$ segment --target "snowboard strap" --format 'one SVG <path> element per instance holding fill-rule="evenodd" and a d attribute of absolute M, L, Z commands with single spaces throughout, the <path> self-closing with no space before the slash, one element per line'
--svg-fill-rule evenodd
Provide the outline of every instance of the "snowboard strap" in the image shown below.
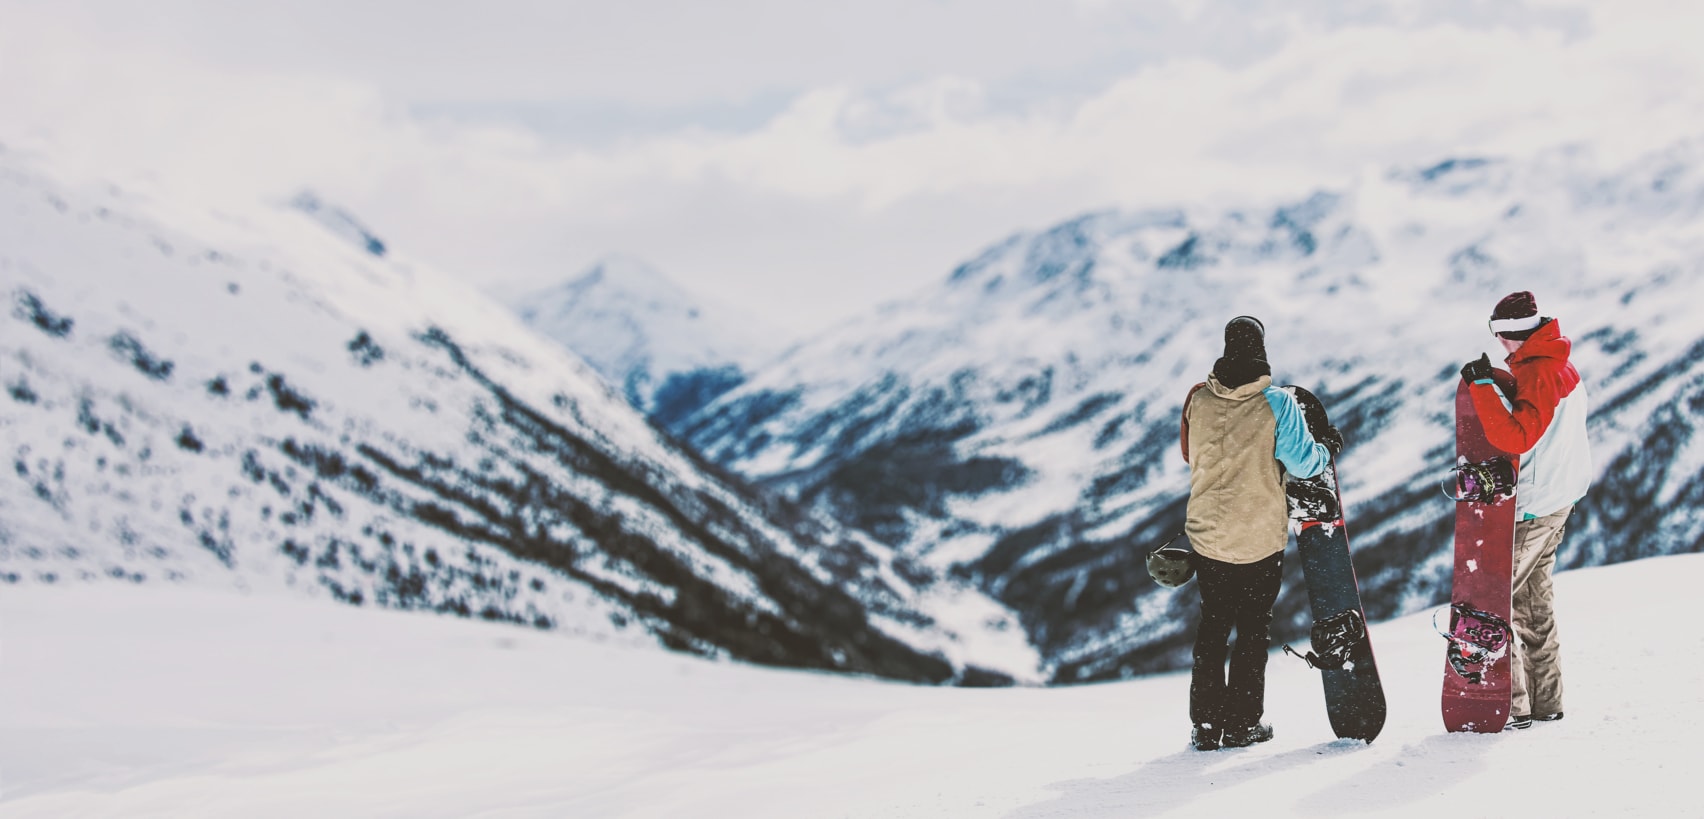
<path fill-rule="evenodd" d="M 1486 668 L 1500 659 L 1508 652 L 1512 630 L 1507 620 L 1495 614 L 1476 609 L 1463 602 L 1451 603 L 1451 628 L 1447 631 L 1437 627 L 1437 616 L 1442 610 L 1434 613 L 1434 628 L 1450 643 L 1446 655 L 1451 668 L 1459 675 L 1476 684 L 1484 683 L 1484 673 Z"/>
<path fill-rule="evenodd" d="M 1474 463 L 1464 463 L 1452 468 L 1449 477 L 1445 479 L 1443 491 L 1455 501 L 1495 504 L 1513 496 L 1515 492 L 1516 475 L 1513 462 L 1506 457 L 1497 457 L 1486 461 Z"/>
<path fill-rule="evenodd" d="M 1341 670 L 1349 661 L 1354 647 L 1366 637 L 1365 621 L 1360 611 L 1350 609 L 1314 622 L 1311 632 L 1311 642 L 1313 650 L 1304 655 L 1296 651 L 1287 644 L 1283 647 L 1285 652 L 1300 658 L 1311 668 L 1322 670 Z"/>
<path fill-rule="evenodd" d="M 1342 518 L 1341 506 L 1336 491 L 1320 477 L 1303 479 L 1288 479 L 1285 484 L 1291 519 L 1304 522 L 1336 522 Z"/>

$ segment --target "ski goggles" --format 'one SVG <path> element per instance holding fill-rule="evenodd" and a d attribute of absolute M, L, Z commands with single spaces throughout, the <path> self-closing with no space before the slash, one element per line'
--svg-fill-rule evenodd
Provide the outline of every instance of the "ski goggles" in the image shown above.
<path fill-rule="evenodd" d="M 1491 319 L 1487 322 L 1489 330 L 1495 335 L 1527 331 L 1535 329 L 1541 325 L 1543 320 L 1540 316 L 1535 315 L 1530 317 L 1505 319 Z"/>

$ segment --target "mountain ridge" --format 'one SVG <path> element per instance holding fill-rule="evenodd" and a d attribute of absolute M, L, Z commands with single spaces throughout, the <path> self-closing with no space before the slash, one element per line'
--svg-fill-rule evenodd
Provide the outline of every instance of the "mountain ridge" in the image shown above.
<path fill-rule="evenodd" d="M 747 372 L 783 347 L 778 331 L 727 305 L 710 306 L 690 294 L 657 269 L 635 257 L 608 255 L 568 281 L 513 297 L 509 302 L 525 323 L 577 353 L 624 393 L 629 403 L 649 415 L 669 419 L 691 413 L 711 399 L 742 382 Z"/>
<path fill-rule="evenodd" d="M 1000 607 L 961 584 L 913 569 L 884 546 L 708 469 L 655 429 L 588 365 L 521 326 L 506 309 L 392 250 L 382 256 L 331 232 L 312 214 L 288 207 L 212 212 L 154 202 L 108 185 L 73 190 L 31 161 L 0 153 L 0 198 L 10 215 L 0 228 L 1 337 L 0 449 L 12 457 L 0 503 L 0 583 L 209 583 L 327 598 L 353 605 L 428 610 L 765 664 L 844 671 L 930 683 L 995 684 L 1033 677 L 1033 656 L 1006 628 Z"/>
<path fill-rule="evenodd" d="M 1704 402 L 1697 356 L 1702 335 L 1683 312 L 1700 295 L 1704 237 L 1693 221 L 1704 207 L 1704 149 L 1693 139 L 1618 168 L 1601 169 L 1589 150 L 1569 146 L 1525 159 L 1456 157 L 1367 176 L 1346 190 L 1313 192 L 1283 205 L 1244 209 L 1101 210 L 996 242 L 910 301 L 889 305 L 800 344 L 673 430 L 718 463 L 868 531 L 902 553 L 972 582 L 1018 611 L 1058 682 L 1101 679 L 1186 664 L 1190 596 L 1157 591 L 1140 567 L 1143 544 L 1159 544 L 1181 524 L 1188 469 L 1175 453 L 1181 398 L 1220 355 L 1222 323 L 1238 314 L 1263 319 L 1276 382 L 1301 384 L 1319 394 L 1349 442 L 1341 460 L 1349 519 L 1370 616 L 1389 618 L 1437 602 L 1447 588 L 1448 507 L 1435 483 L 1448 466 L 1453 386 L 1461 362 L 1493 349 L 1483 321 L 1496 299 L 1513 290 L 1538 290 L 1542 313 L 1560 316 L 1594 399 L 1593 428 L 1600 483 L 1577 512 L 1563 567 L 1699 549 L 1698 525 L 1681 512 L 1646 515 L 1630 485 L 1691 501 L 1701 461 L 1695 419 L 1662 401 Z M 1306 607 L 1291 576 L 1277 614 L 1280 637 L 1306 633 Z M 1673 445 L 1670 460 L 1648 456 L 1632 431 L 1648 426 Z"/>

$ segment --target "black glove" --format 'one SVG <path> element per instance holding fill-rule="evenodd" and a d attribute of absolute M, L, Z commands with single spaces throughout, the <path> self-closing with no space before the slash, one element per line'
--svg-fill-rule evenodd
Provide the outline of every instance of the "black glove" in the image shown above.
<path fill-rule="evenodd" d="M 1482 353 L 1480 357 L 1465 364 L 1461 370 L 1461 375 L 1464 381 L 1471 383 L 1483 380 L 1491 380 L 1493 371 L 1487 354 Z"/>
<path fill-rule="evenodd" d="M 1318 442 L 1326 447 L 1334 459 L 1340 453 L 1344 445 L 1344 440 L 1340 431 L 1335 426 L 1331 426 L 1319 436 Z"/>

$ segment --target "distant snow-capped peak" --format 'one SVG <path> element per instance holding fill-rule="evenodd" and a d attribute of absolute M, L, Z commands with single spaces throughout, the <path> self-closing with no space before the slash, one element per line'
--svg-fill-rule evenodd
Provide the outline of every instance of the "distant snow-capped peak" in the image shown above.
<path fill-rule="evenodd" d="M 435 611 L 767 664 L 853 671 L 920 681 L 996 682 L 1035 677 L 1036 661 L 1005 609 L 959 581 L 928 574 L 856 531 L 777 507 L 775 499 L 707 470 L 647 421 L 584 362 L 521 324 L 510 310 L 405 254 L 378 255 L 333 237 L 316 220 L 327 209 L 159 204 L 108 184 L 67 185 L 27 158 L 0 154 L 0 431 L 9 466 L 0 480 L 0 586 L 87 583 L 231 585 L 259 593 L 301 593 L 356 605 Z"/>
<path fill-rule="evenodd" d="M 748 371 L 780 349 L 784 335 L 727 305 L 711 304 L 689 293 L 652 266 L 636 258 L 612 254 L 569 281 L 521 295 L 510 302 L 525 323 L 575 352 L 624 391 L 636 406 L 649 411 L 655 403 L 655 394 L 671 376 L 703 370 Z"/>
<path fill-rule="evenodd" d="M 1532 157 L 1444 159 L 1363 175 L 1346 186 L 1281 202 L 1138 212 L 1100 211 L 998 241 L 931 287 L 804 341 L 679 425 L 676 434 L 717 464 L 809 503 L 945 573 L 970 577 L 1035 625 L 1030 635 L 1062 681 L 1105 678 L 1187 660 L 1186 611 L 1147 580 L 1137 550 L 1174 532 L 1184 516 L 1189 469 L 1176 450 L 1181 403 L 1222 350 L 1222 326 L 1236 314 L 1262 319 L 1275 379 L 1315 390 L 1349 442 L 1341 461 L 1345 502 L 1355 509 L 1357 564 L 1369 613 L 1387 616 L 1434 603 L 1447 588 L 1449 507 L 1435 488 L 1453 453 L 1452 405 L 1460 362 L 1487 352 L 1503 357 L 1483 324 L 1492 304 L 1512 290 L 1532 290 L 1574 341 L 1573 357 L 1591 389 L 1598 484 L 1571 524 L 1571 566 L 1696 548 L 1698 518 L 1655 510 L 1694 508 L 1704 439 L 1697 422 L 1704 344 L 1691 312 L 1704 285 L 1704 140 L 1692 140 L 1624 164 L 1571 145 Z M 1277 604 L 1282 638 L 1307 632 L 1306 601 L 1290 592 Z"/>

